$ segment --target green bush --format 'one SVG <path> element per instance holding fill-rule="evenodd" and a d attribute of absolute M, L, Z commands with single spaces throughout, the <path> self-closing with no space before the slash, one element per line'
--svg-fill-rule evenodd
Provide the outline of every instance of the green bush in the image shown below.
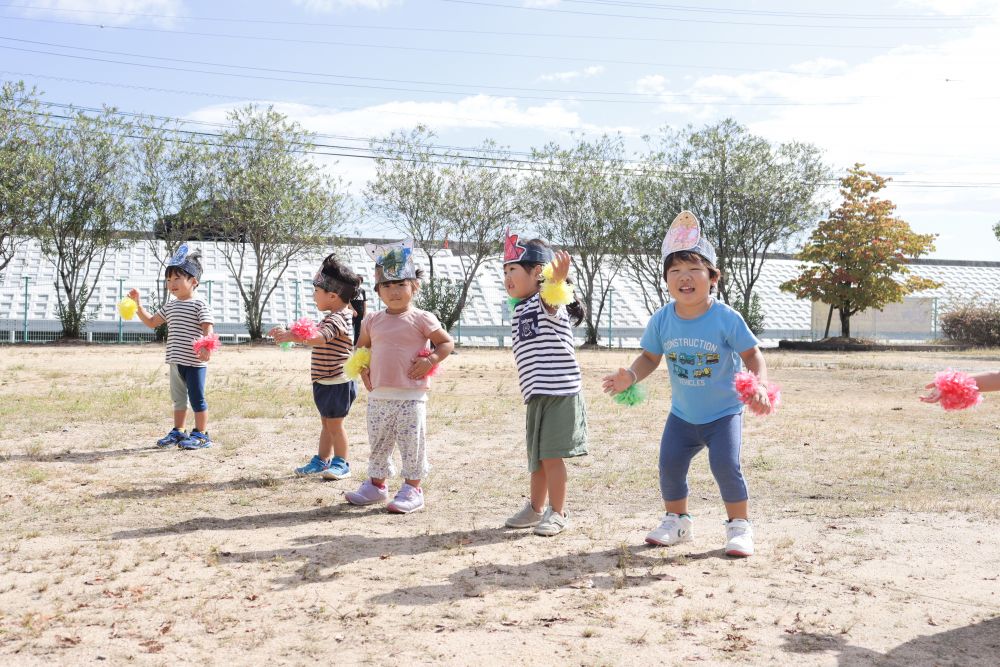
<path fill-rule="evenodd" d="M 745 308 L 742 297 L 738 297 L 733 306 L 737 310 L 738 310 L 754 335 L 758 336 L 764 331 L 765 315 L 758 294 L 752 294 L 750 301 L 749 308 Z"/>
<path fill-rule="evenodd" d="M 945 337 L 950 340 L 982 346 L 1000 346 L 1000 304 L 992 302 L 987 304 L 977 304 L 967 303 L 954 307 L 940 316 L 941 330 Z"/>

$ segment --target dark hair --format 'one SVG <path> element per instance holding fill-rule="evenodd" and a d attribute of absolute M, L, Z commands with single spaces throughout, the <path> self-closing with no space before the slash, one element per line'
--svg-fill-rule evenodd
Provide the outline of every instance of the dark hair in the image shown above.
<path fill-rule="evenodd" d="M 664 259 L 663 266 L 663 280 L 667 281 L 667 272 L 676 261 L 699 264 L 703 266 L 707 269 L 712 280 L 717 280 L 721 275 L 721 271 L 708 260 L 697 252 L 691 251 L 679 251 L 670 254 Z"/>
<path fill-rule="evenodd" d="M 187 277 L 195 279 L 200 284 L 198 277 L 193 275 L 179 266 L 168 266 L 165 271 L 165 278 L 169 279 L 172 275 L 177 274 L 183 277 Z M 186 262 L 195 266 L 201 273 L 201 264 L 198 257 L 189 255 Z"/>
<path fill-rule="evenodd" d="M 574 301 L 566 306 L 568 314 L 573 322 L 573 326 L 579 326 L 586 317 L 585 305 L 576 298 L 576 294 L 574 289 Z M 545 240 L 536 238 L 525 242 L 525 246 L 531 246 L 548 249 L 552 248 Z M 516 262 L 529 272 L 538 266 L 543 264 L 534 262 Z M 572 281 L 567 277 L 566 283 L 572 286 Z"/>
<path fill-rule="evenodd" d="M 362 279 L 348 267 L 340 262 L 335 253 L 330 253 L 323 261 L 320 271 L 323 275 L 331 278 L 346 286 L 338 292 L 338 296 L 346 303 L 352 300 L 356 294 L 360 286 Z"/>
<path fill-rule="evenodd" d="M 419 268 L 415 268 L 416 279 L 405 279 L 405 282 L 409 282 L 415 291 L 419 290 L 420 286 L 420 282 L 424 279 L 425 274 L 423 270 Z M 375 272 L 375 283 L 374 287 L 376 294 L 378 294 L 380 285 L 381 282 L 401 282 L 403 281 L 379 281 L 378 278 L 381 268 L 377 266 Z"/>

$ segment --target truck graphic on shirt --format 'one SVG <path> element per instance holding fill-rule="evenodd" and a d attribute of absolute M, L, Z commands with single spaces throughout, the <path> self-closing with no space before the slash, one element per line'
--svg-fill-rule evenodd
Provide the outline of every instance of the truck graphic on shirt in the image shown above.
<path fill-rule="evenodd" d="M 689 377 L 687 369 L 684 368 L 678 364 L 674 363 L 672 367 L 674 374 L 681 378 L 687 379 Z"/>
<path fill-rule="evenodd" d="M 700 378 L 711 377 L 712 373 L 712 369 L 708 367 L 703 367 L 695 370 L 693 374 L 695 378 Z"/>
<path fill-rule="evenodd" d="M 720 363 L 720 355 L 717 353 L 708 353 L 704 356 L 706 356 L 706 363 L 711 364 L 716 364 Z"/>
<path fill-rule="evenodd" d="M 680 364 L 689 365 L 696 365 L 696 360 L 695 356 L 689 354 L 683 353 L 678 354 L 678 360 Z"/>

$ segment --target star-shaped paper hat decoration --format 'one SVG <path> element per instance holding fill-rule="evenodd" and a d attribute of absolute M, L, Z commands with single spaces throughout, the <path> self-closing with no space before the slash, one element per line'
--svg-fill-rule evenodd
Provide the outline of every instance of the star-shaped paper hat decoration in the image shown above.
<path fill-rule="evenodd" d="M 202 267 L 200 263 L 200 252 L 197 250 L 191 250 L 186 243 L 182 243 L 167 263 L 167 267 L 176 267 L 192 276 L 196 279 L 200 280 L 202 273 Z"/>
<path fill-rule="evenodd" d="M 529 245 L 521 241 L 518 234 L 511 234 L 509 230 L 505 233 L 504 246 L 504 264 L 519 262 L 534 264 L 545 264 L 553 260 L 554 254 L 549 248 L 543 246 L 533 245 Z"/>

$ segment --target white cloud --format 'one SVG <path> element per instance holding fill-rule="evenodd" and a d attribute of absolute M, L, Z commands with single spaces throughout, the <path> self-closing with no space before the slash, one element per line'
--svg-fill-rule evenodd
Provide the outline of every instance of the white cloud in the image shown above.
<path fill-rule="evenodd" d="M 182 12 L 182 0 L 35 0 L 30 7 L 21 8 L 22 13 L 29 16 L 54 15 L 63 19 L 70 17 L 74 20 L 98 22 L 107 25 L 124 25 L 137 22 L 150 22 L 161 25 L 172 25 L 172 18 Z M 134 14 L 155 14 L 155 18 L 136 16 Z"/>
<path fill-rule="evenodd" d="M 561 0 L 523 0 L 523 6 L 530 8 L 545 8 L 554 7 L 560 4 Z"/>
<path fill-rule="evenodd" d="M 538 79 L 540 81 L 557 81 L 564 82 L 579 78 L 587 78 L 599 75 L 605 71 L 605 67 L 601 66 L 590 66 L 581 70 L 567 71 L 541 75 Z"/>

